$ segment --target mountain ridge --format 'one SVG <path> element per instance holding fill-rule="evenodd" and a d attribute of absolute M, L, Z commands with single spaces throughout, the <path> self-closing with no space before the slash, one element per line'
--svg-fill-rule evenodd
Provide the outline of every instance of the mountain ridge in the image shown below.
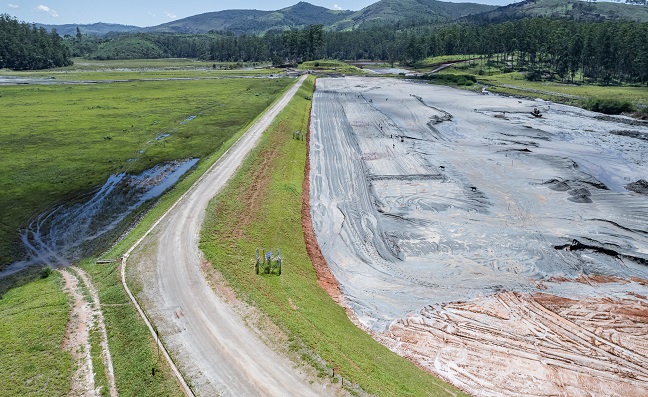
<path fill-rule="evenodd" d="M 54 29 L 62 36 L 76 34 L 77 26 L 83 34 L 104 36 L 109 33 L 159 33 L 202 34 L 212 32 L 230 32 L 236 34 L 261 34 L 271 30 L 300 29 L 312 25 L 321 24 L 327 29 L 337 31 L 350 30 L 371 25 L 387 23 L 444 23 L 458 21 L 473 23 L 494 22 L 502 22 L 531 17 L 543 17 L 587 21 L 625 20 L 643 22 L 648 22 L 648 7 L 608 2 L 587 2 L 579 0 L 527 0 L 500 7 L 476 3 L 457 3 L 435 0 L 381 0 L 357 11 L 343 10 L 333 10 L 301 1 L 292 6 L 272 11 L 237 9 L 209 12 L 191 16 L 155 26 L 142 28 L 134 26 L 106 23 L 53 25 L 35 24 L 49 30 Z"/>
<path fill-rule="evenodd" d="M 580 21 L 600 22 L 609 21 L 625 21 L 648 22 L 648 7 L 642 5 L 624 4 L 616 2 L 593 2 L 577 0 L 524 0 L 519 2 L 500 7 L 484 13 L 463 17 L 462 20 L 470 22 L 503 22 L 525 18 L 544 17 L 556 19 L 566 19 Z"/>
<path fill-rule="evenodd" d="M 292 6 L 273 11 L 249 10 L 227 10 L 211 12 L 195 15 L 152 27 L 142 29 L 143 32 L 172 33 L 206 33 L 210 31 L 229 31 L 235 33 L 261 33 L 274 29 L 301 28 L 315 24 L 321 24 L 329 26 L 353 13 L 353 11 L 332 10 L 302 1 Z"/>
<path fill-rule="evenodd" d="M 136 26 L 110 23 L 96 22 L 98 23 L 86 24 L 64 24 L 60 25 L 42 24 L 33 24 L 38 27 L 42 27 L 49 31 L 55 29 L 60 36 L 64 36 L 68 35 L 72 36 L 76 34 L 76 28 L 78 27 L 82 34 L 102 36 L 111 33 L 125 33 L 137 31 L 143 28 Z"/>

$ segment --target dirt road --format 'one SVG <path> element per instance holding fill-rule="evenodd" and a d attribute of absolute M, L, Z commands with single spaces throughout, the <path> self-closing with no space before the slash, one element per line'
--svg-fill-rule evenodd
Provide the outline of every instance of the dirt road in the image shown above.
<path fill-rule="evenodd" d="M 152 257 L 156 258 L 140 295 L 172 355 L 198 395 L 238 396 L 311 396 L 318 395 L 298 372 L 290 361 L 280 356 L 262 343 L 246 325 L 244 320 L 213 292 L 201 273 L 201 254 L 198 249 L 199 233 L 209 200 L 222 188 L 257 142 L 263 132 L 290 100 L 304 81 L 304 76 L 263 116 L 246 133 L 200 181 L 190 190 L 173 210 L 168 213 L 142 246 L 143 254 L 135 254 L 131 263 L 138 258 Z"/>

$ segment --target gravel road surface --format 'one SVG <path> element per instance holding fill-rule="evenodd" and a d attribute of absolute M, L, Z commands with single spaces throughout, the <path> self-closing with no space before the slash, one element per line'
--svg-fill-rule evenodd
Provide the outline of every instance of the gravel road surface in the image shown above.
<path fill-rule="evenodd" d="M 200 269 L 202 257 L 198 248 L 199 234 L 209 200 L 224 186 L 280 111 L 284 108 L 304 81 L 303 76 L 267 113 L 263 115 L 216 165 L 201 179 L 163 220 L 138 252 L 133 253 L 131 263 L 143 260 L 146 276 L 143 291 L 140 295 L 173 357 L 197 394 L 208 396 L 311 396 L 319 395 L 288 359 L 280 356 L 264 344 L 248 327 L 243 319 L 222 299 L 216 295 L 206 281 Z"/>

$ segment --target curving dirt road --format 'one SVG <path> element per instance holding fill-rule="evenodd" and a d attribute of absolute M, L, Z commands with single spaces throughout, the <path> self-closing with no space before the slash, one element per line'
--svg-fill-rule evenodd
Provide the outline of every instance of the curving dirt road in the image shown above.
<path fill-rule="evenodd" d="M 290 361 L 280 356 L 265 345 L 246 325 L 243 319 L 212 291 L 202 274 L 200 268 L 202 258 L 198 248 L 199 234 L 209 200 L 222 188 L 257 142 L 263 132 L 290 100 L 306 78 L 302 77 L 271 109 L 258 120 L 234 146 L 192 188 L 164 217 L 139 250 L 144 252 L 134 256 L 156 258 L 149 274 L 150 280 L 144 280 L 144 291 L 141 295 L 166 345 L 197 394 L 227 396 L 313 396 L 318 395 Z M 155 247 L 152 253 L 148 247 Z"/>

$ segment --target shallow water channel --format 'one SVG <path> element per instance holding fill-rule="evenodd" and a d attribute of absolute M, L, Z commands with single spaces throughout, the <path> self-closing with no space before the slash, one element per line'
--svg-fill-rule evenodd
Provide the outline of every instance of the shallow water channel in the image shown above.
<path fill-rule="evenodd" d="M 21 240 L 27 251 L 27 259 L 11 265 L 0 273 L 0 278 L 17 272 L 31 266 L 48 266 L 52 267 L 67 266 L 85 257 L 104 249 L 124 232 L 139 210 L 148 203 L 158 198 L 171 187 L 197 163 L 198 159 L 183 160 L 159 164 L 137 175 L 123 173 L 111 175 L 102 187 L 87 195 L 52 208 L 33 219 L 21 233 Z"/>

